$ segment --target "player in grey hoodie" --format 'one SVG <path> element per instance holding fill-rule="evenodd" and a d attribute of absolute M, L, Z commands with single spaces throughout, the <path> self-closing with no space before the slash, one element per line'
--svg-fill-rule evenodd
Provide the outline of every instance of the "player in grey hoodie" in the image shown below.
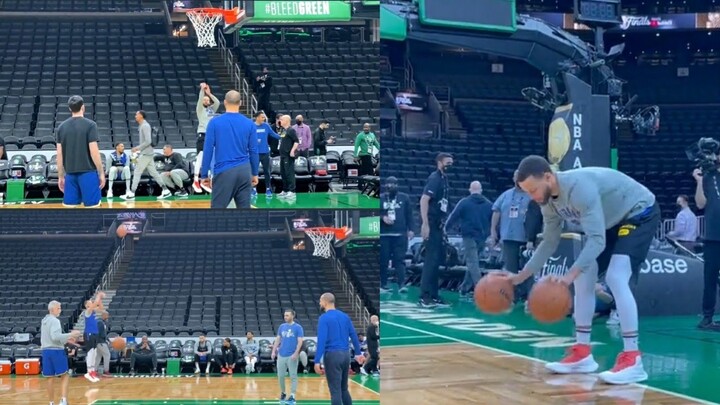
<path fill-rule="evenodd" d="M 597 280 L 603 276 L 615 299 L 623 337 L 624 349 L 617 358 L 615 367 L 597 376 L 609 384 L 629 384 L 644 381 L 649 377 L 644 369 L 638 345 L 638 318 L 637 305 L 629 284 L 631 277 L 637 277 L 640 267 L 647 255 L 661 218 L 660 209 L 654 194 L 641 184 L 621 172 L 608 168 L 588 167 L 560 172 L 555 172 L 542 156 L 528 156 L 518 166 L 518 185 L 540 205 L 544 220 L 543 239 L 523 271 L 510 277 L 515 286 L 539 271 L 558 247 L 565 222 L 581 226 L 586 242 L 570 271 L 557 280 L 567 285 L 573 282 L 575 293 L 574 316 L 577 342 L 571 349 L 569 355 L 560 362 L 548 363 L 546 367 L 556 373 L 593 373 L 598 367 L 591 354 L 590 335 L 595 304 L 595 287 Z"/>
<path fill-rule="evenodd" d="M 60 320 L 58 318 L 62 310 L 60 301 L 51 301 L 48 305 L 49 314 L 44 317 L 41 324 L 42 371 L 43 376 L 47 378 L 49 401 L 50 405 L 54 405 L 54 377 L 61 377 L 61 398 L 60 405 L 67 405 L 67 394 L 69 381 L 68 368 L 68 361 L 64 346 L 67 341 L 71 339 L 75 339 L 81 336 L 83 332 L 77 331 L 73 331 L 69 333 L 62 333 L 62 328 Z"/>

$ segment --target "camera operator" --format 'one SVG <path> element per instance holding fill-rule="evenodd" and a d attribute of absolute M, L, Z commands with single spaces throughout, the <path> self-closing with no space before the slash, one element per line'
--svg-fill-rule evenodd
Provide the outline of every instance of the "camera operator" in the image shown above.
<path fill-rule="evenodd" d="M 714 168 L 706 167 L 705 170 L 698 168 L 693 171 L 693 176 L 697 183 L 695 197 L 697 207 L 705 210 L 705 233 L 703 238 L 704 248 L 704 286 L 702 306 L 703 312 L 703 318 L 697 327 L 706 330 L 720 331 L 720 324 L 713 322 L 714 311 L 716 306 L 718 279 L 720 272 L 720 158 L 715 157 L 718 161 Z"/>

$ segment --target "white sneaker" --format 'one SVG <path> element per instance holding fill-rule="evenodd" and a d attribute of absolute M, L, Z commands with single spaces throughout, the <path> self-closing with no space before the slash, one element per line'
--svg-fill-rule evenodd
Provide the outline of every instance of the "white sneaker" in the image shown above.
<path fill-rule="evenodd" d="M 197 194 L 202 193 L 203 189 L 202 190 L 200 182 L 199 180 L 195 180 L 192 185 L 192 187 L 195 193 Z"/>
<path fill-rule="evenodd" d="M 89 381 L 95 383 L 100 381 L 99 378 L 96 378 L 89 373 L 87 373 L 83 376 Z"/>
<path fill-rule="evenodd" d="M 642 382 L 648 379 L 648 375 L 645 371 L 642 363 L 641 354 L 639 351 L 623 351 L 618 356 L 614 367 L 610 370 L 601 373 L 597 376 L 605 382 L 609 384 L 629 384 Z"/>
<path fill-rule="evenodd" d="M 120 196 L 121 199 L 126 200 L 131 200 L 135 198 L 135 193 L 131 192 L 132 191 L 127 191 L 126 194 Z"/>
<path fill-rule="evenodd" d="M 363 366 L 361 366 L 360 369 L 361 374 L 367 376 L 369 375 L 366 370 L 365 370 Z"/>
<path fill-rule="evenodd" d="M 194 372 L 194 374 L 200 374 L 200 368 L 198 367 L 197 366 Z"/>
<path fill-rule="evenodd" d="M 620 321 L 619 316 L 616 310 L 612 310 L 606 322 L 607 325 L 619 325 Z"/>
<path fill-rule="evenodd" d="M 107 193 L 106 198 L 109 199 L 113 198 L 113 192 L 111 188 L 109 188 Z"/>
<path fill-rule="evenodd" d="M 157 199 L 164 199 L 168 198 L 172 196 L 172 194 L 169 189 L 163 189 L 163 190 L 160 196 L 157 197 Z"/>
<path fill-rule="evenodd" d="M 287 192 L 285 191 L 283 191 L 277 195 L 280 198 L 284 198 L 287 194 Z"/>
<path fill-rule="evenodd" d="M 285 198 L 289 199 L 294 198 L 296 198 L 296 194 L 293 192 L 287 192 L 284 197 Z"/>
<path fill-rule="evenodd" d="M 591 373 L 596 371 L 599 366 L 597 362 L 595 362 L 589 345 L 580 344 L 576 344 L 570 347 L 568 355 L 559 362 L 546 363 L 545 367 L 552 372 L 560 374 L 583 373 Z"/>
<path fill-rule="evenodd" d="M 212 188 L 208 186 L 204 185 L 206 184 L 201 183 L 201 188 L 208 193 L 212 193 Z"/>

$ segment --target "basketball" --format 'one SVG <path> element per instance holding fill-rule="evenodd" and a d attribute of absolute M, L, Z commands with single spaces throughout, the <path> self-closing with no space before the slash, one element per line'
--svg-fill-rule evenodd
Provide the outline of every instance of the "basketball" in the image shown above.
<path fill-rule="evenodd" d="M 489 314 L 498 314 L 506 312 L 512 306 L 514 299 L 514 287 L 511 282 L 506 278 L 490 274 L 481 279 L 476 285 L 474 295 L 476 306 L 483 312 Z"/>
<path fill-rule="evenodd" d="M 528 309 L 534 319 L 542 323 L 555 323 L 565 318 L 569 312 L 572 306 L 572 297 L 569 289 L 565 284 L 545 278 L 534 285 L 529 295 L 528 302 Z"/>
<path fill-rule="evenodd" d="M 117 229 L 116 232 L 117 236 L 121 238 L 124 238 L 127 234 L 128 233 L 126 228 L 124 224 L 120 224 Z"/>
<path fill-rule="evenodd" d="M 117 351 L 121 351 L 125 349 L 126 345 L 126 341 L 123 337 L 118 337 L 113 340 L 111 344 L 113 349 Z"/>

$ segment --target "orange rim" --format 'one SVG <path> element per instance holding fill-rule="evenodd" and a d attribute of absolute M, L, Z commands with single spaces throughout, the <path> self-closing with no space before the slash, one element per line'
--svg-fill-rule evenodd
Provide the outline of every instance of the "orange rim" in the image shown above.
<path fill-rule="evenodd" d="M 313 231 L 323 233 L 334 233 L 335 237 L 338 241 L 344 239 L 351 234 L 351 230 L 349 227 L 345 226 L 340 228 L 327 227 L 323 227 L 305 228 L 305 232 L 309 231 Z"/>
<path fill-rule="evenodd" d="M 245 11 L 238 8 L 229 9 L 213 8 L 195 8 L 186 11 L 186 13 L 198 13 L 215 14 L 219 14 L 223 15 L 224 20 L 226 24 L 235 24 L 241 17 L 245 15 Z"/>

